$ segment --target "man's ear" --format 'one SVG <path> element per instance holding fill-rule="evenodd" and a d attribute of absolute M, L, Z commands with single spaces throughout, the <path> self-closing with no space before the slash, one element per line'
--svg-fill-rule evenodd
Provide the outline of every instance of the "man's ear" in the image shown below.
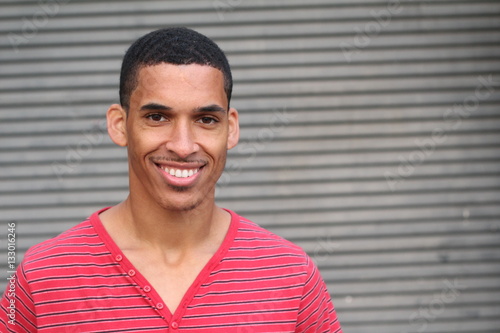
<path fill-rule="evenodd" d="M 237 110 L 233 108 L 230 108 L 228 112 L 228 121 L 229 129 L 228 133 L 227 150 L 231 149 L 236 146 L 239 140 L 239 133 L 240 135 L 239 126 L 239 119 Z"/>
<path fill-rule="evenodd" d="M 123 147 L 127 146 L 128 140 L 127 142 L 126 119 L 127 115 L 125 110 L 118 104 L 114 104 L 109 107 L 106 115 L 107 119 L 107 127 L 108 133 L 113 142 L 118 145 Z"/>

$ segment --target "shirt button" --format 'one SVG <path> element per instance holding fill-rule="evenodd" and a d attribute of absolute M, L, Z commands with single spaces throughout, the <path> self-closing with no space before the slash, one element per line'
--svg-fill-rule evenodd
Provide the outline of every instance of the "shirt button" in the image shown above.
<path fill-rule="evenodd" d="M 129 276 L 133 276 L 137 273 L 133 270 L 129 270 L 128 274 Z"/>
<path fill-rule="evenodd" d="M 115 258 L 115 260 L 119 262 L 122 261 L 123 258 L 122 255 L 117 255 Z"/>
<path fill-rule="evenodd" d="M 161 310 L 162 308 L 163 310 L 164 305 L 161 303 L 159 303 L 155 306 L 157 306 L 157 308 Z"/>
<path fill-rule="evenodd" d="M 151 291 L 151 287 L 147 285 L 142 289 L 146 292 L 150 292 Z"/>
<path fill-rule="evenodd" d="M 177 329 L 179 327 L 178 323 L 174 321 L 174 322 L 171 323 L 171 327 L 174 329 Z"/>

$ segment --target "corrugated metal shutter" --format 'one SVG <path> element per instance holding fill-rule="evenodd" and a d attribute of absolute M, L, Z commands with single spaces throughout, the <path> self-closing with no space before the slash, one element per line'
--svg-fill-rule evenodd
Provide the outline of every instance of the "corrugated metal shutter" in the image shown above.
<path fill-rule="evenodd" d="M 0 276 L 3 288 L 8 269 L 7 246 L 8 222 L 15 222 L 18 261 L 29 246 L 53 236 L 82 220 L 96 209 L 119 202 L 127 193 L 126 153 L 112 144 L 104 130 L 103 116 L 109 104 L 116 101 L 120 59 L 132 40 L 153 29 L 167 25 L 187 25 L 214 38 L 227 51 L 236 79 L 233 105 L 240 110 L 242 126 L 241 145 L 231 152 L 226 173 L 222 177 L 218 191 L 219 204 L 228 207 L 304 247 L 317 262 L 332 293 L 345 332 L 361 333 L 368 332 L 498 332 L 500 328 L 500 31 L 500 3 L 496 1 L 329 1 L 325 0 L 121 1 L 18 0 L 0 2 L 0 154 L 1 249 Z"/>

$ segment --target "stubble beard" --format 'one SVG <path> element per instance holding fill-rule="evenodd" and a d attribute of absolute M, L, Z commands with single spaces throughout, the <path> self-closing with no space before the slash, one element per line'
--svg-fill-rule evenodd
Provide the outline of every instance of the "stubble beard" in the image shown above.
<path fill-rule="evenodd" d="M 171 204 L 168 204 L 164 205 L 164 208 L 171 210 L 182 212 L 187 212 L 195 210 L 197 208 L 202 205 L 205 200 L 208 200 L 206 196 L 210 196 L 210 191 L 206 191 L 199 199 L 195 199 L 195 201 L 189 202 L 184 205 L 180 206 L 175 206 Z M 186 187 L 174 186 L 169 184 L 168 186 L 177 193 L 181 194 L 193 189 L 190 187 Z"/>

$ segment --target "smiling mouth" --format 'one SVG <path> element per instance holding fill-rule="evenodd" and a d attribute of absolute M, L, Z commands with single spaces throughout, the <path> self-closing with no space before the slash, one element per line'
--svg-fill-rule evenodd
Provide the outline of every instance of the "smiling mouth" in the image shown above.
<path fill-rule="evenodd" d="M 208 163 L 205 161 L 200 159 L 194 160 L 185 160 L 169 158 L 161 157 L 150 157 L 150 161 L 156 165 L 156 167 L 163 171 L 166 175 L 172 179 L 176 178 L 180 180 L 181 179 L 190 178 L 197 175 L 206 165 Z"/>
<path fill-rule="evenodd" d="M 193 169 L 180 169 L 165 167 L 161 167 L 166 173 L 174 177 L 179 178 L 187 178 L 192 176 L 198 173 L 200 169 L 199 168 Z"/>

